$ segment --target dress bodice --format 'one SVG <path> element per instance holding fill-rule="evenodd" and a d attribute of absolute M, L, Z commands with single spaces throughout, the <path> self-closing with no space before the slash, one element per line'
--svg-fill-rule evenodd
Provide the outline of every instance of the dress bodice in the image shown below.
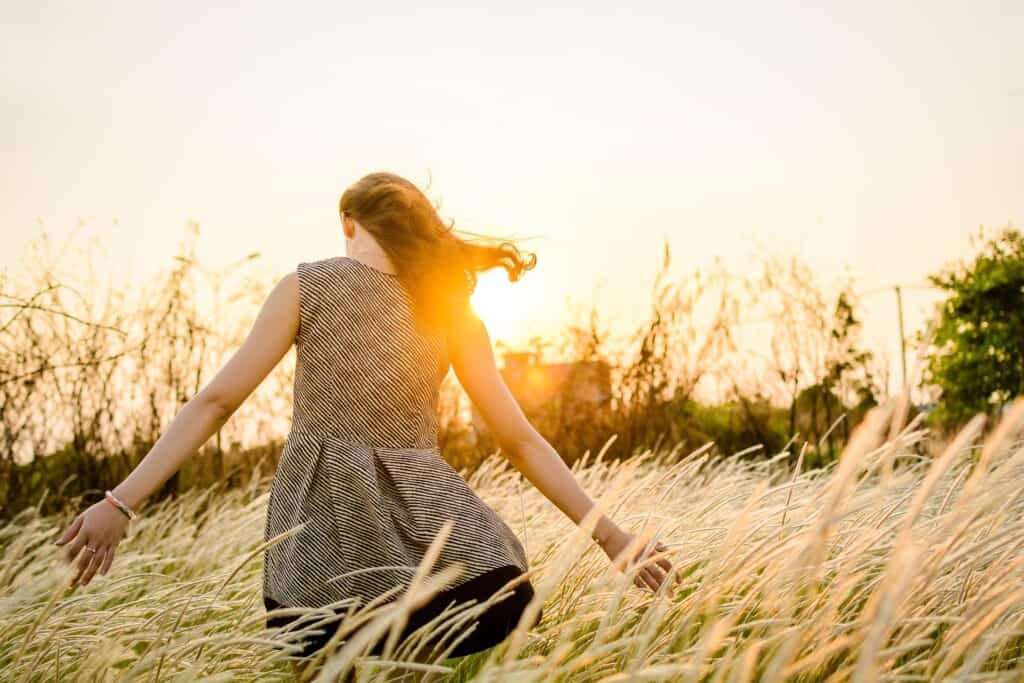
<path fill-rule="evenodd" d="M 300 314 L 294 387 L 293 430 L 345 437 L 371 446 L 424 448 L 436 445 L 439 386 L 450 368 L 444 334 L 424 334 L 412 322 L 410 297 L 398 277 L 347 257 L 336 257 L 297 265 L 300 296 Z"/>

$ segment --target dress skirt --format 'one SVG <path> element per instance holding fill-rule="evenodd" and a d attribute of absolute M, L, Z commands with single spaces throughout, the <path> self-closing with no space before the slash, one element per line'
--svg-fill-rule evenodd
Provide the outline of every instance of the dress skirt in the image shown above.
<path fill-rule="evenodd" d="M 364 604 L 411 580 L 428 549 L 448 523 L 452 525 L 431 569 L 436 571 L 457 564 L 462 566 L 461 582 L 508 565 L 525 572 L 529 567 L 523 546 L 508 525 L 482 501 L 459 474 L 442 459 L 438 446 L 419 448 L 374 446 L 348 437 L 293 429 L 285 444 L 271 488 L 264 537 L 265 542 L 296 528 L 297 532 L 265 549 L 263 594 L 291 607 L 321 607 L 354 597 Z"/>
<path fill-rule="evenodd" d="M 446 629 L 441 629 L 440 637 L 445 639 L 444 645 L 460 639 L 450 656 L 459 657 L 486 650 L 504 641 L 517 626 L 526 607 L 536 593 L 528 580 L 516 585 L 508 596 L 495 603 L 463 627 L 471 632 L 463 638 L 463 633 L 452 634 Z M 432 599 L 412 613 L 400 637 L 401 641 L 451 607 L 470 601 L 479 604 L 485 601 L 522 573 L 517 566 L 505 566 L 486 572 L 450 589 L 437 593 Z M 336 631 L 341 619 L 317 628 L 323 633 L 310 634 L 303 642 L 302 657 L 311 657 L 324 647 Z M 267 628 L 277 628 L 287 625 L 299 616 L 267 616 Z M 380 655 L 389 634 L 385 633 L 370 650 L 371 654 Z M 267 611 L 285 607 L 268 596 L 264 596 L 264 605 Z M 541 609 L 531 627 L 543 618 Z"/>

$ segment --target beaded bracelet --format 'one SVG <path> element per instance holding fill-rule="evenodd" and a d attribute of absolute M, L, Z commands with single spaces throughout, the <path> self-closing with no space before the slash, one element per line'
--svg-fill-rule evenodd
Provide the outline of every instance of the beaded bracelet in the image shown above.
<path fill-rule="evenodd" d="M 139 515 L 131 509 L 122 501 L 115 496 L 111 491 L 107 490 L 105 493 L 105 500 L 118 509 L 130 520 L 135 520 Z"/>

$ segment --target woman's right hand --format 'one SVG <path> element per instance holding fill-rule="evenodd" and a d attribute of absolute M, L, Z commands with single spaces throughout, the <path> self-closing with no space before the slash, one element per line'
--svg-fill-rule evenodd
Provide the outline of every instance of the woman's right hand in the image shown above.
<path fill-rule="evenodd" d="M 113 561 L 117 546 L 126 534 L 129 520 L 120 512 L 106 501 L 102 500 L 95 503 L 76 517 L 55 544 L 62 546 L 70 542 L 66 549 L 65 560 L 69 564 L 77 561 L 76 571 L 70 585 L 74 586 L 78 584 L 87 585 L 98 571 L 102 576 L 108 572 Z"/>
<path fill-rule="evenodd" d="M 626 571 L 633 562 L 644 561 L 645 565 L 635 573 L 634 584 L 641 588 L 648 588 L 655 593 L 672 571 L 672 564 L 665 556 L 651 562 L 650 558 L 655 554 L 667 552 L 668 548 L 661 543 L 652 539 L 642 543 L 638 535 L 618 529 L 600 544 L 602 549 L 620 571 Z M 679 584 L 681 580 L 677 575 L 674 583 Z M 652 540 L 654 545 L 650 548 Z"/>

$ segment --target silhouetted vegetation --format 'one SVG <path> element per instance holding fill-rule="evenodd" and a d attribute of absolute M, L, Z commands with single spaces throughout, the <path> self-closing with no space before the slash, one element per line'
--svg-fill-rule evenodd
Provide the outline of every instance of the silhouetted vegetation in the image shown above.
<path fill-rule="evenodd" d="M 607 364 L 611 395 L 596 404 L 571 401 L 573 381 L 567 382 L 568 395 L 529 415 L 541 432 L 569 463 L 596 452 L 612 433 L 617 439 L 604 457 L 617 458 L 669 442 L 693 449 L 712 441 L 716 452 L 755 457 L 787 451 L 808 467 L 833 461 L 856 423 L 881 393 L 875 359 L 860 345 L 857 301 L 848 283 L 828 292 L 796 258 L 764 256 L 759 271 L 734 275 L 718 260 L 707 270 L 673 276 L 667 245 L 652 288 L 647 323 L 624 339 L 611 334 L 597 310 L 584 311 L 555 338 L 537 341 L 537 350 L 581 365 Z M 7 518 L 30 504 L 53 511 L 70 499 L 95 496 L 124 477 L 147 452 L 177 412 L 211 377 L 243 340 L 263 298 L 280 273 L 268 273 L 255 253 L 220 268 L 209 268 L 197 259 L 198 227 L 193 225 L 167 270 L 136 290 L 121 291 L 99 279 L 95 267 L 81 269 L 80 281 L 59 277 L 50 263 L 44 237 L 15 283 L 8 275 L 0 283 L 2 301 L 0 383 L 0 510 Z M 190 487 L 247 481 L 255 469 L 271 472 L 290 421 L 294 354 L 290 354 L 214 438 L 160 491 L 160 498 Z M 486 432 L 473 426 L 467 400 L 450 373 L 443 389 L 440 442 L 446 458 L 459 468 L 472 469 L 497 448 Z"/>

